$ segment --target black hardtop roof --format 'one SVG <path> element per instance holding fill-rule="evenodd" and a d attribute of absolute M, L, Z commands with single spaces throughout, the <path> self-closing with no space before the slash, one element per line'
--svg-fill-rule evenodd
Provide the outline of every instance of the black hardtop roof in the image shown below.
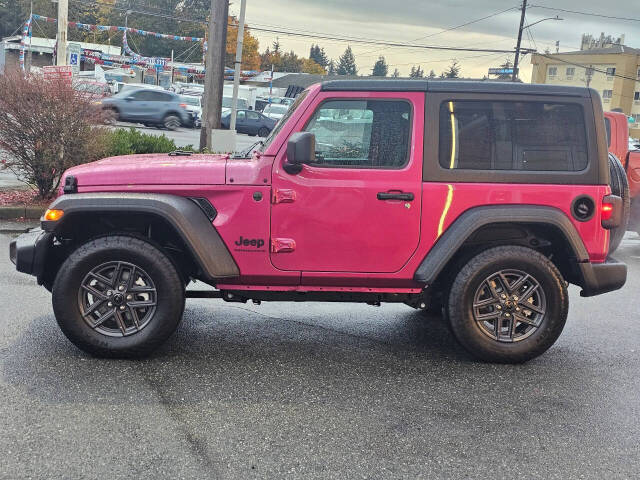
<path fill-rule="evenodd" d="M 530 84 L 515 82 L 448 80 L 382 79 L 369 79 L 355 80 L 332 80 L 323 82 L 320 87 L 324 91 L 368 91 L 401 92 L 407 91 L 414 92 L 471 93 L 519 94 L 528 95 L 567 96 L 580 97 L 590 97 L 590 89 L 585 87 L 574 87 L 557 85 L 537 84 Z"/>

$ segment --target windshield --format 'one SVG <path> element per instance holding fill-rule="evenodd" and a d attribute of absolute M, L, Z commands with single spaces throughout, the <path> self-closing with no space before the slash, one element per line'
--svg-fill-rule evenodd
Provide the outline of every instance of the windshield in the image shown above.
<path fill-rule="evenodd" d="M 288 111 L 288 107 L 283 105 L 277 105 L 271 104 L 266 107 L 265 110 L 266 113 L 271 113 L 284 114 Z"/>
<path fill-rule="evenodd" d="M 259 151 L 264 152 L 280 132 L 283 127 L 288 121 L 306 97 L 308 93 L 308 89 L 299 94 L 295 101 L 282 118 L 278 122 L 269 135 L 264 141 Z"/>
<path fill-rule="evenodd" d="M 237 108 L 240 109 L 248 109 L 248 104 L 247 100 L 242 98 L 238 98 L 237 101 Z M 222 106 L 224 108 L 232 108 L 232 97 L 225 97 L 227 96 L 223 97 Z"/>
<path fill-rule="evenodd" d="M 180 97 L 182 102 L 188 105 L 193 106 L 200 106 L 200 97 L 184 95 Z"/>

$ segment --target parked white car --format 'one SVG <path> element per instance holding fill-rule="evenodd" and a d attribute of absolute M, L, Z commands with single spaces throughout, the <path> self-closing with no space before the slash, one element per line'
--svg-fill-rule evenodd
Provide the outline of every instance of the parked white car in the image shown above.
<path fill-rule="evenodd" d="M 286 114 L 289 109 L 289 106 L 282 104 L 268 104 L 264 109 L 262 113 L 269 118 L 276 119 L 274 120 L 279 120 Z"/>

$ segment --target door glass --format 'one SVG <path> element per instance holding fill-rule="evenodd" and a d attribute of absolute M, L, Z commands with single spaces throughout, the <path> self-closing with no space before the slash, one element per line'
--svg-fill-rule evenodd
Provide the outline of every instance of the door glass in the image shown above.
<path fill-rule="evenodd" d="M 243 123 L 246 119 L 246 115 L 245 111 L 238 111 L 237 114 L 237 121 L 242 121 Z"/>
<path fill-rule="evenodd" d="M 316 166 L 360 168 L 400 168 L 407 164 L 408 157 L 411 122 L 411 107 L 408 102 L 400 100 L 332 100 L 324 103 L 318 108 L 304 130 L 313 133 L 316 138 Z"/>
<path fill-rule="evenodd" d="M 260 120 L 260 118 L 258 114 L 252 111 L 248 111 L 247 114 L 249 120 L 256 121 Z"/>

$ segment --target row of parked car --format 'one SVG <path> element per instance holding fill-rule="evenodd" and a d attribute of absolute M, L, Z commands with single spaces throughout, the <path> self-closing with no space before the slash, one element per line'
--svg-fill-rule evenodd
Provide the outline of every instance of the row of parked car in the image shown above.
<path fill-rule="evenodd" d="M 202 124 L 203 108 L 202 93 L 196 89 L 181 91 L 185 93 L 177 93 L 158 86 L 137 84 L 121 84 L 114 96 L 104 96 L 96 101 L 105 110 L 111 113 L 108 117 L 110 121 L 122 121 L 140 123 L 146 126 L 174 130 L 182 126 L 189 128 L 200 128 Z M 286 114 L 293 99 L 273 99 L 272 103 L 264 103 L 259 98 L 254 111 L 245 98 L 238 98 L 237 109 L 236 130 L 240 133 L 265 137 L 271 132 L 279 120 Z M 222 102 L 222 110 L 221 127 L 227 129 L 231 126 L 232 98 L 225 96 Z"/>

